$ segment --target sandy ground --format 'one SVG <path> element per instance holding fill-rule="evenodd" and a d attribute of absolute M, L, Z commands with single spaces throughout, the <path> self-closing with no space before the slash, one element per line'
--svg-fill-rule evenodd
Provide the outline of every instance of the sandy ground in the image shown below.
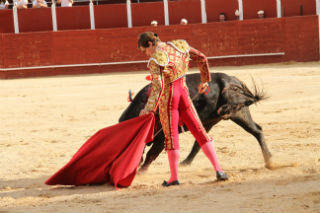
<path fill-rule="evenodd" d="M 215 181 L 215 174 L 209 162 L 202 153 L 198 154 L 192 165 L 187 167 L 180 167 L 180 186 L 165 188 L 161 186 L 162 181 L 169 177 L 169 168 L 165 151 L 153 164 L 147 173 L 136 177 L 131 187 L 117 191 L 109 185 L 70 187 L 63 186 L 55 187 L 45 185 L 44 181 L 64 165 L 87 139 L 101 128 L 115 124 L 123 111 L 128 106 L 127 95 L 129 89 L 136 92 L 149 82 L 145 81 L 146 72 L 140 72 L 120 74 L 108 74 L 5 80 L 0 80 L 0 157 L 0 212 L 163 212 L 320 212 L 320 62 L 294 63 L 233 67 L 219 67 L 212 70 L 237 76 L 251 87 L 251 75 L 259 87 L 263 87 L 270 98 L 250 107 L 253 119 L 263 127 L 266 140 L 273 155 L 273 162 L 281 167 L 272 171 L 265 168 L 260 148 L 255 138 L 230 121 L 221 121 L 208 133 L 215 138 L 215 144 L 222 166 L 231 179 L 222 183 Z M 193 143 L 193 136 L 185 132 L 181 137 L 181 161 L 188 154 Z"/>

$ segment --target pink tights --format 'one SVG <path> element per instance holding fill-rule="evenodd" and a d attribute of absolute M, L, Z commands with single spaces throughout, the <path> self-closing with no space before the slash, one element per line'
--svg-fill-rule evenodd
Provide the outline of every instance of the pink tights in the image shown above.
<path fill-rule="evenodd" d="M 210 138 L 203 127 L 201 123 L 189 97 L 188 89 L 185 84 L 185 79 L 181 78 L 172 83 L 169 88 L 168 93 L 169 95 L 162 97 L 159 107 L 160 109 L 160 118 L 162 125 L 166 138 L 166 142 L 165 146 L 167 151 L 170 167 L 171 176 L 168 183 L 178 180 L 178 167 L 180 154 L 179 151 L 179 138 L 178 125 L 180 117 L 182 121 L 185 124 L 196 139 L 203 151 L 210 161 L 216 171 L 222 171 L 217 158 L 215 150 Z"/>
<path fill-rule="evenodd" d="M 179 150 L 167 150 L 169 163 L 170 165 L 170 169 L 171 175 L 169 180 L 168 183 L 178 180 L 178 166 L 179 162 L 180 154 Z M 202 145 L 201 148 L 207 157 L 209 159 L 215 170 L 216 171 L 222 171 L 218 161 L 214 147 L 212 142 L 211 141 Z"/>

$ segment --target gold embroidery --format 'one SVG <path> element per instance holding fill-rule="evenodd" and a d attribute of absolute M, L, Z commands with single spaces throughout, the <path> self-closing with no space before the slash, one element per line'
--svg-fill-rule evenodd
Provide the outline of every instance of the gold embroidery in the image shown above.
<path fill-rule="evenodd" d="M 190 57 L 198 63 L 201 75 L 201 82 L 205 83 L 211 80 L 208 63 L 206 56 L 199 51 L 191 47 L 183 40 L 175 40 L 164 45 L 158 46 L 155 52 L 150 59 L 148 65 L 151 74 L 152 84 L 152 89 L 145 109 L 152 112 L 159 99 L 159 110 L 161 122 L 165 136 L 165 145 L 167 150 L 174 149 L 171 125 L 170 110 L 172 92 L 170 88 L 172 82 L 184 76 L 188 70 Z M 199 119 L 192 105 L 192 113 Z M 159 79 L 160 74 L 163 82 Z M 201 127 L 204 132 L 205 130 Z M 185 78 L 184 83 L 185 85 Z"/>
<path fill-rule="evenodd" d="M 170 87 L 173 85 L 170 85 L 165 87 L 160 100 L 159 105 L 159 110 L 160 118 L 162 126 L 165 136 L 165 146 L 167 150 L 174 149 L 173 140 L 172 129 L 170 113 L 172 94 L 173 96 L 173 88 Z"/>
<path fill-rule="evenodd" d="M 160 73 L 160 67 L 153 61 L 151 61 L 149 65 L 151 77 L 151 81 L 152 87 L 151 92 L 146 105 L 145 108 L 146 110 L 150 111 L 154 110 L 155 105 L 157 101 L 158 100 L 162 85 L 160 78 L 159 79 Z"/>
<path fill-rule="evenodd" d="M 189 54 L 187 53 L 183 53 L 179 51 L 171 45 L 166 45 L 160 48 L 166 52 L 170 61 L 164 68 L 164 75 L 165 79 L 164 80 L 165 84 L 171 83 L 172 82 L 186 74 L 188 70 L 189 62 Z"/>
<path fill-rule="evenodd" d="M 184 40 L 174 40 L 170 42 L 167 43 L 172 46 L 180 52 L 183 53 L 188 53 L 190 49 L 190 47 L 186 41 Z"/>
<path fill-rule="evenodd" d="M 154 52 L 149 60 L 148 66 L 149 68 L 150 64 L 152 61 L 161 66 L 165 66 L 169 63 L 169 59 L 167 53 L 163 51 L 160 49 L 156 49 L 156 51 Z"/>

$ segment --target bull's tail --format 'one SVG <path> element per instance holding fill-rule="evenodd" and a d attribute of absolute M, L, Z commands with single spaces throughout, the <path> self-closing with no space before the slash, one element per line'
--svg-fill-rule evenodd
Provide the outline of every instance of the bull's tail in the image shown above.
<path fill-rule="evenodd" d="M 252 79 L 254 92 L 250 91 L 250 90 L 241 80 L 240 83 L 240 94 L 246 97 L 246 101 L 244 103 L 245 106 L 250 106 L 250 105 L 266 99 L 268 98 L 263 90 L 263 89 L 258 88 L 255 82 L 252 77 Z"/>
<path fill-rule="evenodd" d="M 133 95 L 134 93 L 130 90 L 132 89 L 129 89 L 127 101 L 128 99 L 128 102 L 132 102 L 133 100 Z"/>
<path fill-rule="evenodd" d="M 222 93 L 226 102 L 226 103 L 221 106 L 217 111 L 218 115 L 219 115 L 224 119 L 229 119 L 231 115 L 242 109 L 243 107 L 247 107 L 253 104 L 268 98 L 265 94 L 263 90 L 258 88 L 255 83 L 253 79 L 252 78 L 253 83 L 254 91 L 253 93 L 243 82 L 238 80 L 228 84 L 223 90 Z"/>

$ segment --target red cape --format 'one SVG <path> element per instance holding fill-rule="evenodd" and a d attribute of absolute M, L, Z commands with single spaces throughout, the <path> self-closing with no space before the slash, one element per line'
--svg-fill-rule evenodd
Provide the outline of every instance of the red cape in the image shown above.
<path fill-rule="evenodd" d="M 106 128 L 100 130 L 85 142 L 79 150 L 75 154 L 68 163 L 47 180 L 45 183 L 49 185 L 55 185 L 59 184 L 64 185 L 72 185 L 95 184 L 108 182 L 116 187 L 125 187 L 130 186 L 134 178 L 143 153 L 145 144 L 153 140 L 154 124 L 154 113 L 149 113 L 149 114 L 131 119 Z"/>

